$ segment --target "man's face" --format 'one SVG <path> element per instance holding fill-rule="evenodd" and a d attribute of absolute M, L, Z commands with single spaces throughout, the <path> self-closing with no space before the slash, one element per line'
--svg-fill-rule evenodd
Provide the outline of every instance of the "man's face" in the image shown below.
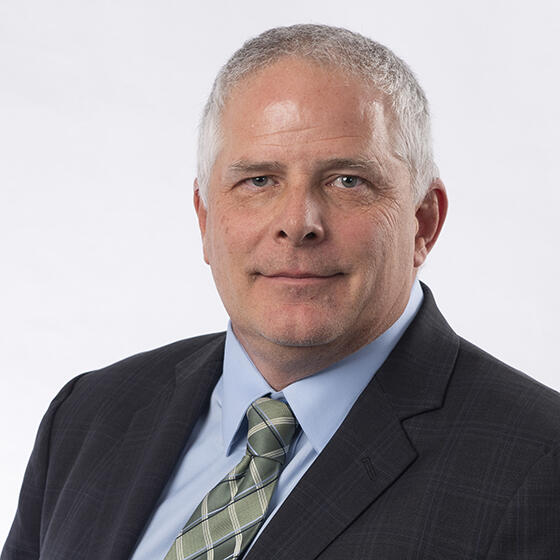
<path fill-rule="evenodd" d="M 336 69 L 323 67 L 298 59 L 286 58 L 245 79 L 231 93 L 221 119 L 222 143 L 210 177 L 207 209 L 195 195 L 206 262 L 210 264 L 215 282 L 238 337 L 247 345 L 264 344 L 280 347 L 333 345 L 353 351 L 379 335 L 398 318 L 406 304 L 419 260 L 415 238 L 418 228 L 409 173 L 404 163 L 392 155 L 391 134 L 392 116 L 383 95 L 361 81 Z"/>

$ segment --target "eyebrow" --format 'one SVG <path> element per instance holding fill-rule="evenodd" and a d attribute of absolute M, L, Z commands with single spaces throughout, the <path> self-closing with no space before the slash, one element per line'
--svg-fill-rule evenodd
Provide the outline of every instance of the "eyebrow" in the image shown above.
<path fill-rule="evenodd" d="M 321 169 L 330 169 L 339 168 L 372 170 L 377 171 L 381 171 L 379 163 L 375 160 L 357 157 L 359 158 L 336 158 L 325 160 L 320 162 Z"/>
<path fill-rule="evenodd" d="M 378 161 L 366 158 L 357 157 L 355 158 L 333 158 L 319 161 L 316 167 L 321 171 L 325 171 L 331 169 L 342 169 L 363 170 L 374 174 L 375 178 L 386 179 L 385 174 Z M 265 174 L 273 172 L 281 172 L 285 170 L 286 166 L 280 162 L 276 161 L 259 161 L 239 160 L 228 166 L 227 172 L 235 174 L 241 173 L 251 175 Z"/>
<path fill-rule="evenodd" d="M 278 161 L 266 161 L 256 162 L 244 160 L 239 160 L 228 166 L 228 172 L 253 174 L 254 173 L 276 171 L 281 171 L 286 167 Z"/>

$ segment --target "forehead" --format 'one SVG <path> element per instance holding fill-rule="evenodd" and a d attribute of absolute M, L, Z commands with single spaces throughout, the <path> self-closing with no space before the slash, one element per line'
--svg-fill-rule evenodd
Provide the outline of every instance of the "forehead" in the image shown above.
<path fill-rule="evenodd" d="M 337 67 L 321 65 L 317 63 L 297 58 L 284 58 L 245 78 L 232 89 L 223 109 L 221 119 L 222 152 L 238 152 L 255 150 L 282 151 L 286 154 L 297 152 L 312 156 L 315 151 L 355 151 L 388 150 L 393 121 L 387 97 L 364 80 Z M 346 158 L 355 155 L 350 153 L 335 154 Z"/>

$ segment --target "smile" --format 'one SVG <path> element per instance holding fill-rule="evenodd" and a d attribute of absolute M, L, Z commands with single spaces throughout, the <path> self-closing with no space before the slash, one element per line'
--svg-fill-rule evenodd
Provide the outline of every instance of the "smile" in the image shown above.
<path fill-rule="evenodd" d="M 342 277 L 343 273 L 325 274 L 320 274 L 304 272 L 280 272 L 272 274 L 259 274 L 260 277 L 270 282 L 292 286 L 302 286 L 322 284 L 336 279 Z"/>

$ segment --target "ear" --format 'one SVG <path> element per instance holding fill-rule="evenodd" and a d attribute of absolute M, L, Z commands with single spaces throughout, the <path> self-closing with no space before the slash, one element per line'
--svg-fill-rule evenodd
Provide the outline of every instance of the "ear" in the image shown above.
<path fill-rule="evenodd" d="M 436 177 L 432 182 L 423 200 L 418 204 L 415 217 L 416 217 L 417 230 L 415 240 L 414 267 L 418 268 L 425 262 L 426 258 L 436 241 L 442 228 L 447 213 L 448 201 L 445 187 L 442 181 Z"/>
<path fill-rule="evenodd" d="M 203 249 L 203 253 L 204 261 L 208 264 L 210 264 L 207 254 L 206 239 L 206 231 L 207 213 L 207 209 L 204 202 L 201 196 L 198 181 L 196 178 L 194 182 L 193 202 L 198 221 L 201 234 Z"/>

